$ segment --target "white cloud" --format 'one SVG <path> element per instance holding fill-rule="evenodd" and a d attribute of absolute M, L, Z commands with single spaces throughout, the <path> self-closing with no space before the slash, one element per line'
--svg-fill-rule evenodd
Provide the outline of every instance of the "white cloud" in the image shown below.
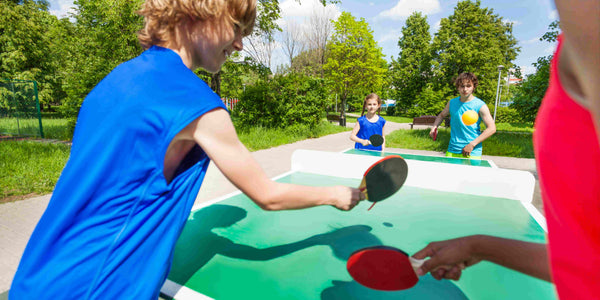
<path fill-rule="evenodd" d="M 507 25 L 508 24 L 512 23 L 514 27 L 515 26 L 523 24 L 522 23 L 521 21 L 515 20 L 504 19 L 504 21 Z"/>
<path fill-rule="evenodd" d="M 532 38 L 528 40 L 520 41 L 519 42 L 519 43 L 524 45 L 529 44 L 538 43 L 540 42 L 539 37 L 534 37 L 536 38 Z"/>
<path fill-rule="evenodd" d="M 342 14 L 338 6 L 333 4 L 323 5 L 320 0 L 285 0 L 280 3 L 281 14 L 281 18 L 276 21 L 281 28 L 285 30 L 286 24 L 293 23 L 301 28 L 301 30 L 308 30 L 308 23 L 312 15 L 316 14 L 322 16 L 329 16 L 335 20 Z M 283 45 L 278 42 L 274 48 L 271 60 L 272 64 L 271 68 L 274 72 L 277 65 L 284 65 L 289 64 L 284 54 Z"/>
<path fill-rule="evenodd" d="M 536 72 L 536 68 L 533 66 L 531 65 L 527 65 L 529 66 L 520 66 L 523 77 L 526 77 L 526 75 L 530 75 Z"/>
<path fill-rule="evenodd" d="M 386 32 L 383 36 L 381 36 L 377 42 L 380 45 L 386 42 L 391 41 L 398 41 L 398 40 L 402 35 L 401 29 L 391 29 L 387 31 Z"/>
<path fill-rule="evenodd" d="M 388 10 L 382 11 L 376 18 L 383 18 L 395 20 L 399 20 L 409 16 L 413 13 L 419 11 L 427 15 L 437 13 L 441 11 L 441 7 L 438 0 L 399 0 L 397 4 L 392 8 Z"/>
<path fill-rule="evenodd" d="M 328 4 L 324 8 L 322 4 L 319 0 L 303 0 L 299 1 L 295 0 L 285 0 L 280 4 L 281 14 L 282 18 L 286 19 L 292 17 L 308 17 L 316 10 L 324 10 L 334 12 L 336 17 L 340 14 L 339 9 L 336 5 L 332 4 Z"/>
<path fill-rule="evenodd" d="M 275 22 L 283 29 L 288 22 L 292 21 L 302 28 L 306 28 L 311 15 L 315 14 L 333 16 L 333 19 L 337 19 L 341 14 L 339 8 L 333 4 L 329 4 L 325 6 L 318 0 L 303 0 L 299 1 L 295 0 L 285 0 L 280 4 L 281 14 L 281 18 Z"/>
<path fill-rule="evenodd" d="M 76 12 L 72 9 L 76 6 L 73 4 L 73 0 L 52 0 L 50 1 L 49 2 L 50 6 L 49 11 L 51 14 L 56 16 L 59 18 L 68 17 L 68 13 L 71 12 Z"/>
<path fill-rule="evenodd" d="M 441 19 L 439 20 L 432 26 L 432 30 L 434 30 L 431 32 L 438 32 L 441 26 Z"/>

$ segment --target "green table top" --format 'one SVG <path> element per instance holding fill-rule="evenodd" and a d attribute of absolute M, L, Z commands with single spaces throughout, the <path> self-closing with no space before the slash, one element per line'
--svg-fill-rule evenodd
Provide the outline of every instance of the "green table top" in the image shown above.
<path fill-rule="evenodd" d="M 193 211 L 177 244 L 169 280 L 214 299 L 498 299 L 555 299 L 554 285 L 544 281 L 486 262 L 482 262 L 466 270 L 459 281 L 435 280 L 429 275 L 423 276 L 415 287 L 404 291 L 386 292 L 369 289 L 355 282 L 346 271 L 346 261 L 352 252 L 369 246 L 380 245 L 393 246 L 411 254 L 423 248 L 430 242 L 474 234 L 486 234 L 535 242 L 545 242 L 545 232 L 529 214 L 519 201 L 445 192 L 406 186 L 392 197 L 375 205 L 371 211 L 366 211 L 371 202 L 364 202 L 349 212 L 343 212 L 331 207 L 318 207 L 302 210 L 273 212 L 263 211 L 243 194 L 238 194 L 214 204 Z M 359 185 L 359 180 L 296 172 L 280 178 L 279 182 L 320 186 L 337 184 L 355 186 Z"/>
<path fill-rule="evenodd" d="M 349 154 L 353 154 L 375 156 L 380 156 L 382 157 L 392 155 L 399 155 L 406 159 L 436 162 L 454 164 L 466 165 L 486 167 L 492 167 L 489 161 L 485 160 L 477 160 L 464 158 L 456 158 L 446 157 L 432 156 L 420 155 L 401 153 L 373 151 L 356 149 L 351 149 L 344 152 L 344 153 Z"/>

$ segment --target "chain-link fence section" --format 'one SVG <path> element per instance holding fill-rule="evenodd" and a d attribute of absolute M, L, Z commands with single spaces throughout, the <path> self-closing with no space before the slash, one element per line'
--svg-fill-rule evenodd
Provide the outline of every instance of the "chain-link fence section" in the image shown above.
<path fill-rule="evenodd" d="M 16 80 L 0 79 L 0 135 L 7 137 L 44 137 L 42 125 L 38 93 L 37 82 L 28 80 Z"/>

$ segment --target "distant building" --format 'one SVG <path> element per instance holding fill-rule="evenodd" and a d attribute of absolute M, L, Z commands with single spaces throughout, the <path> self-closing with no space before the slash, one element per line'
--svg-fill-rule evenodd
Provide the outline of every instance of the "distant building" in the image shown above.
<path fill-rule="evenodd" d="M 382 103 L 381 108 L 385 110 L 386 109 L 389 107 L 394 107 L 396 102 L 396 100 L 388 99 L 387 100 L 383 100 Z"/>
<path fill-rule="evenodd" d="M 509 84 L 513 85 L 516 84 L 520 84 L 522 81 L 522 79 L 518 78 L 510 78 L 509 80 Z"/>

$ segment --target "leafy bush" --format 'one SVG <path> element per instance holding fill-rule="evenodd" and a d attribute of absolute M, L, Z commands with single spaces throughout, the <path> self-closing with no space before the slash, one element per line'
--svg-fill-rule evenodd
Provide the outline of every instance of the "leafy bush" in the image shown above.
<path fill-rule="evenodd" d="M 534 65 L 536 68 L 536 73 L 529 75 L 517 90 L 514 97 L 513 102 L 510 107 L 520 112 L 521 118 L 523 121 L 530 122 L 534 121 L 548 86 L 550 67 L 550 63 L 552 56 L 540 57 Z"/>
<path fill-rule="evenodd" d="M 496 112 L 496 118 L 495 122 L 498 123 L 516 123 L 523 122 L 523 119 L 520 112 L 519 112 L 515 109 L 508 107 L 502 107 L 498 106 Z M 494 115 L 494 106 L 490 104 L 488 104 L 489 109 L 492 116 Z"/>
<path fill-rule="evenodd" d="M 448 100 L 448 95 L 452 92 L 447 88 L 440 90 L 435 90 L 431 84 L 428 84 L 421 92 L 414 101 L 415 105 L 409 109 L 407 113 L 409 117 L 415 117 L 425 115 L 437 115 L 443 110 L 446 105 Z"/>
<path fill-rule="evenodd" d="M 394 116 L 396 113 L 396 106 L 389 106 L 385 111 L 387 116 Z"/>
<path fill-rule="evenodd" d="M 279 75 L 271 80 L 258 82 L 252 86 L 248 86 L 236 108 L 238 121 L 238 126 L 260 126 L 268 128 L 284 128 L 296 124 L 304 124 L 312 127 L 317 126 L 322 116 L 327 103 L 326 95 L 322 80 L 304 75 L 291 73 L 287 75 Z"/>

